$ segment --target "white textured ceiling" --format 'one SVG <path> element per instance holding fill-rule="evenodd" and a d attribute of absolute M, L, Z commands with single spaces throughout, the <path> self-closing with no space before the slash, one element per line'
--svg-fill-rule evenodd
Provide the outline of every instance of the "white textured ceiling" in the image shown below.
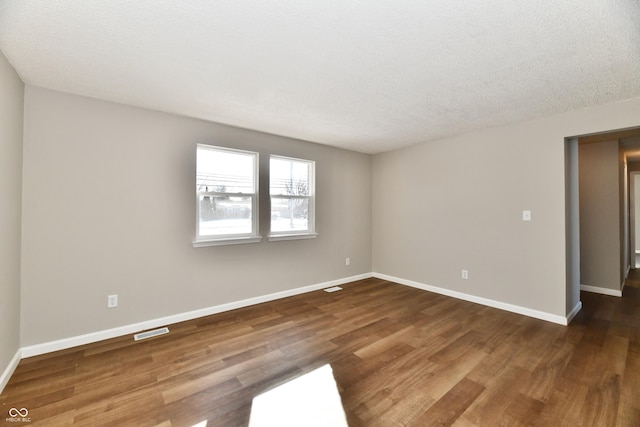
<path fill-rule="evenodd" d="M 468 131 L 539 117 L 592 105 L 640 96 L 640 2 L 636 0 L 539 0 L 535 1 L 479 0 L 232 0 L 210 1 L 176 0 L 0 0 L 0 48 L 26 83 L 65 92 L 89 96 L 370 153 L 375 153 Z"/>

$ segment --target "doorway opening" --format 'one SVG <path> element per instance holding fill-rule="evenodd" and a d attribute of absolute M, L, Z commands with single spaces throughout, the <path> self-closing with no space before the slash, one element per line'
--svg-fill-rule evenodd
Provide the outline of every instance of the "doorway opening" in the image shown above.
<path fill-rule="evenodd" d="M 567 298 L 574 301 L 579 299 L 579 291 L 595 292 L 620 297 L 630 270 L 640 268 L 640 242 L 640 127 L 634 128 L 573 137 L 565 139 L 565 157 L 567 220 Z"/>
<path fill-rule="evenodd" d="M 630 264 L 632 269 L 636 269 L 640 268 L 640 171 L 630 171 L 629 176 L 629 231 L 630 253 Z"/>

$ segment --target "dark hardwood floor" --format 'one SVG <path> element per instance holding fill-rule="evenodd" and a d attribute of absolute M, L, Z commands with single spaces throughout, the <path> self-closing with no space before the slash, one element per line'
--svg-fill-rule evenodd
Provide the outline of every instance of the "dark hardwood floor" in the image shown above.
<path fill-rule="evenodd" d="M 23 360 L 0 397 L 4 418 L 11 407 L 28 408 L 31 425 L 154 426 L 189 426 L 208 420 L 207 426 L 247 426 L 253 396 L 330 362 L 350 426 L 417 426 L 440 425 L 473 426 L 528 425 L 551 426 L 640 426 L 640 280 L 635 270 L 621 298 L 582 293 L 583 308 L 569 327 L 553 324 L 376 279 L 368 279 L 342 286 L 344 290 L 334 293 L 314 292 L 170 326 L 170 334 L 138 342 L 127 336 Z"/>

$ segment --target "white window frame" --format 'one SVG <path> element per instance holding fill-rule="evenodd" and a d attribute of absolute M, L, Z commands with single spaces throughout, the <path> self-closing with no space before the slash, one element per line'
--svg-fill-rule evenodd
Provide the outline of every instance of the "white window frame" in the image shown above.
<path fill-rule="evenodd" d="M 303 231 L 288 230 L 282 231 L 275 231 L 271 230 L 272 224 L 272 207 L 270 206 L 270 231 L 268 239 L 270 241 L 308 239 L 316 238 L 318 235 L 315 230 L 315 174 L 316 168 L 315 161 L 310 160 L 277 155 L 271 154 L 269 163 L 271 166 L 271 159 L 278 159 L 290 161 L 304 162 L 309 164 L 309 196 L 289 195 L 283 195 L 271 194 L 271 186 L 269 186 L 269 198 L 271 206 L 273 198 L 286 199 L 308 200 L 308 229 Z M 271 181 L 271 169 L 269 175 Z"/>
<path fill-rule="evenodd" d="M 197 180 L 198 171 L 196 163 L 196 239 L 192 242 L 194 247 L 199 247 L 254 243 L 260 242 L 263 238 L 259 234 L 259 208 L 258 204 L 259 198 L 259 153 L 257 152 L 236 149 L 205 144 L 197 144 L 196 153 L 201 149 L 223 152 L 232 154 L 234 153 L 253 156 L 254 189 L 254 193 L 235 193 L 208 191 L 199 191 Z M 200 202 L 200 196 L 220 196 L 222 195 L 229 197 L 250 197 L 252 206 L 251 211 L 251 232 L 247 233 L 231 234 L 227 234 L 215 236 L 200 234 L 200 217 L 201 213 Z"/>

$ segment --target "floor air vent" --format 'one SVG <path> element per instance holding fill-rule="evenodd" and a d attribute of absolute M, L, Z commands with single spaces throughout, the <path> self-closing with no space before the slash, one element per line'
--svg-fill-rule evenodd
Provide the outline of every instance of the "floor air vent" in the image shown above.
<path fill-rule="evenodd" d="M 167 327 L 163 327 L 163 328 L 153 330 L 139 333 L 134 335 L 134 340 L 136 341 L 145 339 L 169 333 L 169 329 Z"/>
<path fill-rule="evenodd" d="M 338 291 L 342 290 L 342 288 L 338 286 L 334 286 L 336 287 L 332 287 L 324 289 L 325 292 L 329 292 L 329 293 Z"/>

